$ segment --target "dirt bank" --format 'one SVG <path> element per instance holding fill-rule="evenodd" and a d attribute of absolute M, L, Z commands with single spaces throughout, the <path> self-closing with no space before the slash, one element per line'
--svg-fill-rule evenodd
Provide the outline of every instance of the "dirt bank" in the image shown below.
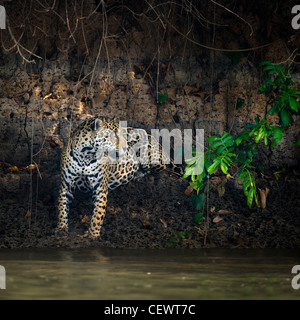
<path fill-rule="evenodd" d="M 49 247 L 82 247 L 99 246 L 125 248 L 158 248 L 179 247 L 190 248 L 209 247 L 300 248 L 300 202 L 299 198 L 300 174 L 296 170 L 280 173 L 278 180 L 273 176 L 257 176 L 257 186 L 263 189 L 267 187 L 270 189 L 266 209 L 253 208 L 249 209 L 242 191 L 237 186 L 234 180 L 227 181 L 215 177 L 211 182 L 212 189 L 209 194 L 208 209 L 209 213 L 205 221 L 199 226 L 193 218 L 196 213 L 190 197 L 183 194 L 189 182 L 164 173 L 150 175 L 137 182 L 132 182 L 109 193 L 107 212 L 102 230 L 102 237 L 100 241 L 91 241 L 82 237 L 89 224 L 92 206 L 88 196 L 77 194 L 69 220 L 70 236 L 58 238 L 54 234 L 57 221 L 56 200 L 57 187 L 53 192 L 53 196 L 44 190 L 51 185 L 51 181 L 57 181 L 58 176 L 52 176 L 48 183 L 40 181 L 36 186 L 36 174 L 31 175 L 25 169 L 13 172 L 2 166 L 0 178 L 1 197 L 0 216 L 0 248 Z M 39 189 L 38 197 L 27 198 L 30 187 L 34 190 Z M 217 188 L 220 182 L 225 186 L 225 194 L 220 198 Z M 216 223 L 215 216 L 219 216 L 222 220 Z M 24 193 L 19 185 L 23 185 Z M 226 210 L 224 215 L 221 210 Z"/>

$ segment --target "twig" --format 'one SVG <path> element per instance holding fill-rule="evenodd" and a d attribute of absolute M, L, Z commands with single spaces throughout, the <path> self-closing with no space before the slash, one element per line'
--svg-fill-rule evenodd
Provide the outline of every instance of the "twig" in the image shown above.
<path fill-rule="evenodd" d="M 68 12 L 68 0 L 65 0 L 65 4 L 66 16 L 67 26 L 70 33 L 69 39 L 70 38 L 72 38 L 75 44 L 76 44 L 76 42 L 75 38 L 73 34 L 74 34 L 78 26 L 78 18 L 76 18 L 76 22 L 75 27 L 73 33 L 70 27 Z M 76 10 L 76 9 L 77 8 L 73 9 Z"/>
<path fill-rule="evenodd" d="M 219 3 L 213 0 L 209 0 L 212 2 L 217 5 L 221 7 L 225 10 L 229 12 L 237 17 L 244 22 L 249 26 L 251 30 L 250 37 L 253 35 L 253 29 L 250 23 L 249 23 L 244 19 L 240 16 L 226 7 Z"/>
<path fill-rule="evenodd" d="M 14 36 L 10 27 L 9 20 L 8 16 L 7 18 L 7 25 L 9 33 L 12 39 L 15 44 L 15 45 L 8 50 L 10 51 L 15 47 L 16 47 L 18 52 L 23 59 L 24 60 L 28 63 L 35 63 L 35 60 L 28 60 L 22 53 L 20 49 L 21 48 L 30 54 L 40 59 L 42 59 L 43 58 L 39 56 L 27 49 L 19 43 L 24 33 L 23 31 L 22 35 L 18 41 L 16 39 Z"/>
<path fill-rule="evenodd" d="M 182 36 L 187 39 L 192 43 L 196 45 L 204 48 L 210 50 L 222 52 L 246 52 L 253 51 L 267 47 L 277 42 L 281 41 L 281 39 L 276 40 L 270 43 L 259 46 L 249 48 L 241 49 L 226 49 L 213 47 L 202 44 L 188 37 L 180 31 L 173 25 L 170 23 L 168 23 L 176 32 Z"/>

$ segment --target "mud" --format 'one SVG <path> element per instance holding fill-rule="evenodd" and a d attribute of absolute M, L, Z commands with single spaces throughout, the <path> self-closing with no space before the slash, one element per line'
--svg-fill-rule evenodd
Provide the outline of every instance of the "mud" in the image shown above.
<path fill-rule="evenodd" d="M 184 193 L 188 185 L 187 181 L 170 175 L 166 172 L 148 176 L 139 181 L 132 182 L 109 193 L 107 212 L 102 229 L 101 241 L 92 241 L 82 236 L 89 226 L 92 207 L 89 197 L 78 193 L 72 207 L 69 222 L 69 236 L 57 237 L 54 233 L 57 221 L 56 200 L 58 175 L 44 177 L 44 181 L 38 178 L 38 173 L 22 168 L 15 172 L 2 164 L 0 179 L 1 198 L 0 215 L 0 248 L 53 247 L 77 248 L 84 247 L 145 248 L 160 249 L 169 247 L 184 248 L 219 247 L 256 248 L 300 248 L 300 203 L 299 199 L 300 171 L 295 170 L 279 172 L 279 177 L 258 174 L 256 181 L 259 188 L 263 189 L 268 187 L 270 191 L 265 209 L 253 207 L 248 209 L 245 197 L 234 179 L 224 180 L 217 176 L 210 181 L 211 187 L 205 211 L 206 220 L 200 225 L 194 220 L 196 212 L 189 196 Z M 218 191 L 220 182 L 225 188 L 225 194 L 220 198 Z M 219 216 L 222 220 L 216 223 L 215 216 Z M 219 214 L 220 210 L 226 210 L 224 214 Z"/>

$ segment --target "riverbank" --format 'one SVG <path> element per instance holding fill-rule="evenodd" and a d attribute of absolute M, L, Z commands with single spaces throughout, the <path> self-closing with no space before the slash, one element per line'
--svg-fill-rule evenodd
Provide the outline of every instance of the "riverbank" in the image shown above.
<path fill-rule="evenodd" d="M 98 247 L 163 249 L 171 247 L 178 248 L 225 248 L 300 248 L 300 202 L 299 198 L 300 176 L 297 170 L 279 172 L 276 176 L 258 174 L 256 179 L 257 187 L 263 189 L 270 189 L 265 209 L 253 207 L 249 209 L 242 191 L 234 179 L 227 180 L 217 176 L 210 181 L 211 187 L 205 215 L 206 220 L 199 226 L 194 217 L 197 212 L 190 199 L 185 193 L 188 182 L 165 173 L 147 176 L 140 181 L 132 182 L 109 193 L 107 212 L 102 229 L 101 240 L 91 241 L 82 236 L 89 226 L 92 208 L 90 198 L 78 193 L 72 207 L 69 222 L 69 236 L 57 237 L 54 233 L 57 221 L 56 200 L 57 189 L 46 194 L 41 181 L 39 185 L 41 191 L 37 198 L 28 198 L 28 189 L 22 192 L 22 188 L 15 190 L 18 186 L 14 184 L 30 180 L 30 174 L 26 171 L 13 173 L 2 167 L 0 178 L 2 186 L 0 213 L 0 248 L 53 247 L 75 248 Z M 4 180 L 10 187 L 11 192 L 3 189 Z M 220 186 L 224 186 L 225 193 L 220 197 Z M 35 174 L 31 180 L 37 181 Z M 32 190 L 37 190 L 35 183 Z"/>

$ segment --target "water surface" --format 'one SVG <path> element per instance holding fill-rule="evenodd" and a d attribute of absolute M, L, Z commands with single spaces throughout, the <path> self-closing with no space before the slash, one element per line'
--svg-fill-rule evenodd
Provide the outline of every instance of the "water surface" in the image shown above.
<path fill-rule="evenodd" d="M 291 272 L 292 266 L 300 264 L 300 250 L 220 249 L 176 250 L 131 250 L 109 249 L 82 249 L 78 250 L 54 249 L 30 249 L 14 250 L 0 249 L 0 265 L 4 266 L 6 271 L 6 290 L 0 290 L 0 299 L 110 299 L 114 300 L 123 299 L 153 299 L 157 300 L 170 299 L 300 299 L 300 291 L 292 288 L 291 281 L 294 276 Z"/>

